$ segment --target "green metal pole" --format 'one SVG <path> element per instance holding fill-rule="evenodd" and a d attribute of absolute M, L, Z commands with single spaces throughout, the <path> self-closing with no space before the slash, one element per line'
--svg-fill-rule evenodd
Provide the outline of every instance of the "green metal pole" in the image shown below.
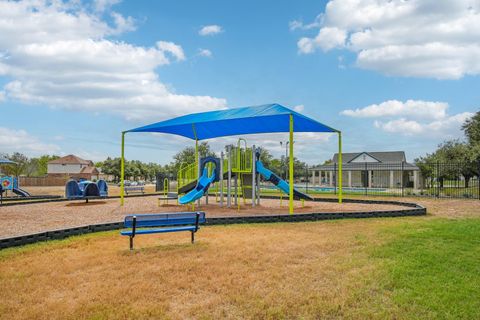
<path fill-rule="evenodd" d="M 289 213 L 292 214 L 294 213 L 293 202 L 294 196 L 293 198 L 294 182 L 294 168 L 293 139 L 293 126 L 294 128 L 293 116 L 294 115 L 290 114 L 289 146 Z"/>
<path fill-rule="evenodd" d="M 197 133 L 196 131 L 195 124 L 192 124 L 192 129 L 195 139 L 195 167 L 197 180 L 198 182 L 199 176 L 199 166 L 198 141 Z"/>
<path fill-rule="evenodd" d="M 124 156 L 125 144 L 125 132 L 122 132 L 121 145 L 121 161 L 120 180 L 121 178 L 120 185 L 120 205 L 123 206 L 124 204 L 124 182 L 125 162 Z"/>
<path fill-rule="evenodd" d="M 339 150 L 338 151 L 339 157 L 338 155 L 339 170 L 338 185 L 339 189 L 338 198 L 338 202 L 341 204 L 343 200 L 343 192 L 342 181 L 343 177 L 342 164 L 342 136 L 341 131 L 338 131 L 338 146 Z"/>
<path fill-rule="evenodd" d="M 197 182 L 199 178 L 199 162 L 198 145 L 198 141 L 196 138 L 195 143 L 195 164 L 196 172 Z"/>

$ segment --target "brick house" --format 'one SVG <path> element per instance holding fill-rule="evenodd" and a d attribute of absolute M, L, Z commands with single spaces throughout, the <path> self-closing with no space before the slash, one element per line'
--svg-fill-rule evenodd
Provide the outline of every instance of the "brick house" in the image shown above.
<path fill-rule="evenodd" d="M 53 160 L 48 162 L 47 167 L 47 173 L 48 177 L 59 177 L 63 178 L 67 177 L 71 179 L 79 179 L 81 178 L 89 180 L 97 180 L 99 175 L 99 171 L 91 160 L 85 160 L 81 158 L 74 155 L 68 155 L 55 160 Z"/>

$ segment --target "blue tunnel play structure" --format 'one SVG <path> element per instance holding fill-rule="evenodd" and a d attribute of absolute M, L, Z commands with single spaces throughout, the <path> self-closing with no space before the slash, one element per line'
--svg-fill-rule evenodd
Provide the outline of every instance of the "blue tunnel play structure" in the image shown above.
<path fill-rule="evenodd" d="M 108 194 L 108 186 L 106 182 L 102 179 L 94 182 L 87 180 L 75 181 L 77 180 L 70 180 L 66 183 L 65 188 L 65 197 L 70 200 L 85 200 L 88 202 L 89 199 L 107 198 Z"/>

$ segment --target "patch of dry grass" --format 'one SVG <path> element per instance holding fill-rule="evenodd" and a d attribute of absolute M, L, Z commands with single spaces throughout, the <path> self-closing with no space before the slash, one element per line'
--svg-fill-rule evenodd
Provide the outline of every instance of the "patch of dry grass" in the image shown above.
<path fill-rule="evenodd" d="M 117 232 L 96 234 L 19 248 L 0 251 L 0 319 L 123 319 L 132 318 L 147 319 L 170 318 L 174 319 L 193 318 L 268 319 L 291 318 L 356 318 L 365 316 L 358 296 L 359 288 L 363 288 L 372 278 L 376 267 L 370 264 L 366 248 L 383 240 L 378 235 L 379 229 L 406 221 L 415 221 L 413 217 L 402 219 L 379 219 L 281 224 L 216 226 L 202 228 L 197 236 L 197 243 L 190 245 L 188 233 L 181 233 L 136 237 L 136 251 L 128 252 L 128 238 L 119 236 Z M 384 318 L 382 314 L 368 314 L 373 318 Z"/>

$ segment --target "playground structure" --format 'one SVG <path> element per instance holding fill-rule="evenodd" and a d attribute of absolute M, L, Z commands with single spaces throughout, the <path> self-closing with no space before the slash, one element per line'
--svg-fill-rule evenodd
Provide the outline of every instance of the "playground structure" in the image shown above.
<path fill-rule="evenodd" d="M 20 197 L 28 197 L 32 196 L 26 191 L 20 188 L 18 179 L 16 177 L 10 176 L 5 176 L 0 178 L 0 183 L 2 187 L 2 193 L 5 192 L 5 195 L 8 196 L 8 191 L 10 191 Z"/>
<path fill-rule="evenodd" d="M 178 189 L 179 193 L 187 193 L 193 189 L 193 185 L 200 188 L 196 194 L 205 194 L 212 181 L 213 176 L 204 175 L 205 170 L 200 174 L 198 151 L 198 141 L 219 137 L 260 133 L 289 132 L 289 182 L 277 180 L 278 176 L 274 175 L 265 168 L 260 168 L 260 173 L 265 174 L 265 178 L 269 180 L 283 190 L 288 189 L 289 205 L 289 213 L 293 215 L 294 209 L 293 202 L 295 197 L 294 182 L 294 170 L 293 161 L 294 157 L 293 146 L 294 132 L 322 132 L 337 133 L 339 150 L 338 201 L 342 203 L 342 187 L 341 132 L 278 104 L 265 105 L 207 112 L 186 115 L 122 132 L 121 149 L 121 187 L 120 204 L 124 204 L 123 184 L 125 173 L 125 134 L 136 132 L 152 132 L 174 134 L 195 140 L 195 152 L 196 156 L 194 164 L 187 164 L 180 170 L 178 180 L 186 180 Z M 252 175 L 251 199 L 255 199 L 255 180 Z M 254 150 L 250 158 L 252 159 L 252 166 L 258 161 L 253 161 Z M 196 174 L 196 182 L 190 178 Z M 192 195 L 187 200 L 191 200 L 196 197 Z M 249 172 L 257 172 L 257 169 L 253 169 Z M 200 175 L 205 179 L 200 181 Z M 226 177 L 231 184 L 231 178 Z M 189 182 L 190 188 L 185 187 Z M 227 188 L 227 193 L 232 189 Z M 227 201 L 232 198 L 227 196 Z M 254 200 L 251 205 L 256 205 Z M 233 160 L 229 163 L 233 165 Z M 219 188 L 223 191 L 223 186 Z M 244 185 L 249 184 L 245 181 Z M 237 182 L 238 189 L 238 177 Z"/>
<path fill-rule="evenodd" d="M 95 199 L 104 198 L 108 197 L 108 184 L 103 180 L 101 179 L 96 182 L 94 182 L 87 180 L 75 181 L 77 180 L 70 180 L 66 183 L 65 188 L 65 198 L 72 200 L 86 200 L 87 204 L 90 199 Z"/>
<path fill-rule="evenodd" d="M 181 166 L 178 176 L 180 177 L 177 182 L 177 195 L 186 194 L 177 201 L 181 204 L 186 204 L 191 203 L 205 195 L 207 204 L 209 191 L 215 194 L 216 201 L 220 203 L 220 207 L 224 205 L 224 197 L 226 194 L 226 203 L 229 208 L 233 205 L 239 208 L 241 202 L 238 198 L 242 198 L 244 206 L 249 198 L 253 207 L 260 202 L 260 175 L 266 181 L 270 182 L 281 191 L 288 195 L 290 188 L 289 184 L 264 166 L 260 159 L 260 155 L 255 146 L 249 148 L 245 139 L 239 138 L 236 146 L 227 146 L 226 156 L 222 151 L 220 158 L 209 157 L 200 159 L 200 165 L 199 169 L 200 180 L 197 181 L 195 171 L 189 168 L 196 168 L 196 163 Z M 298 191 L 294 188 L 294 199 L 299 200 L 313 200 L 311 197 Z"/>
<path fill-rule="evenodd" d="M 8 191 L 11 191 L 18 196 L 24 198 L 32 196 L 26 191 L 20 188 L 19 183 L 19 181 L 17 177 L 9 176 L 2 176 L 0 173 L 0 198 L 2 198 L 4 192 L 7 197 L 8 195 Z M 0 165 L 16 165 L 17 163 L 8 159 L 0 158 Z"/>

